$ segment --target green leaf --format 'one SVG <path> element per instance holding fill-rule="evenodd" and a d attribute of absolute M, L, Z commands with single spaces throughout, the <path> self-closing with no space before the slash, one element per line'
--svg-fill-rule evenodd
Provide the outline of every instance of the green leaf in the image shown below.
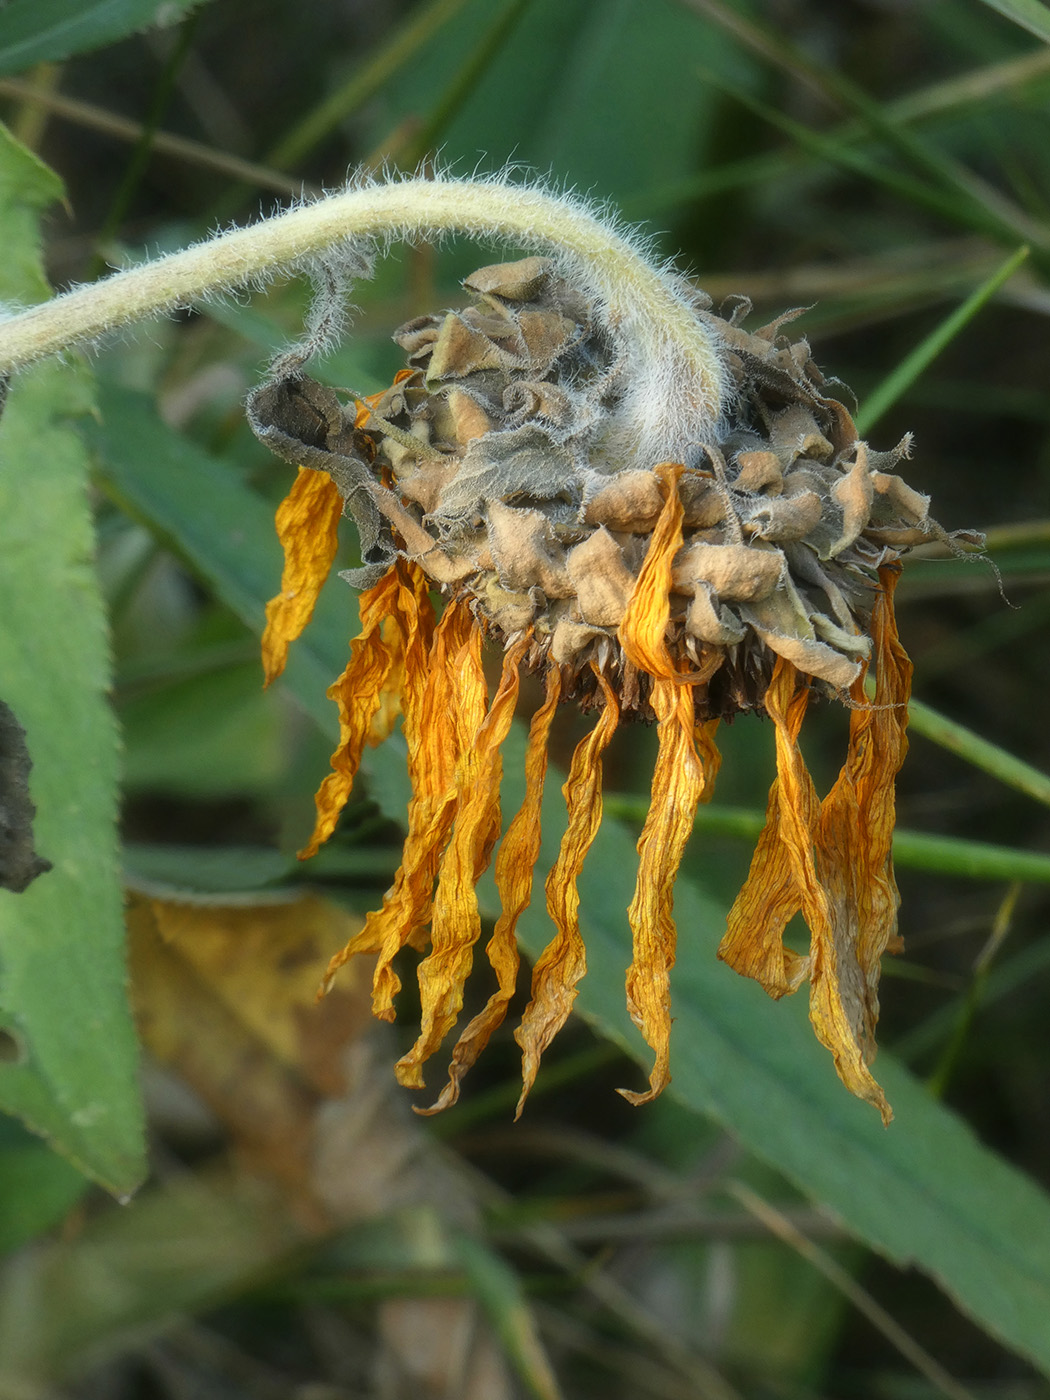
<path fill-rule="evenodd" d="M 138 1055 L 125 996 L 122 899 L 116 857 L 117 736 L 106 698 L 109 681 L 108 639 L 93 564 L 93 534 L 86 487 L 87 457 L 70 419 L 90 411 L 90 382 L 81 367 L 51 364 L 17 380 L 0 425 L 0 593 L 4 600 L 0 644 L 0 693 L 25 730 L 33 768 L 29 786 L 36 809 L 36 849 L 54 866 L 20 894 L 0 889 L 0 1023 L 18 1047 L 17 1062 L 0 1065 L 0 1106 L 51 1140 L 78 1168 L 121 1195 L 132 1190 L 144 1174 L 143 1124 L 136 1077 Z M 0 129 L 0 239 L 6 252 L 0 272 L 0 296 L 33 301 L 47 290 L 37 266 L 32 213 L 52 202 L 58 182 Z"/>
<path fill-rule="evenodd" d="M 175 846 L 146 843 L 127 843 L 123 851 L 124 876 L 132 888 L 143 889 L 154 897 L 169 898 L 206 893 L 216 895 L 218 900 L 248 891 L 259 891 L 291 879 L 296 872 L 294 858 L 283 856 L 273 848 L 250 847 Z"/>
<path fill-rule="evenodd" d="M 10 1252 L 60 1223 L 87 1190 L 89 1183 L 85 1176 L 10 1119 L 0 1119 L 0 1254 Z"/>
<path fill-rule="evenodd" d="M 983 0 L 986 5 L 1030 32 L 1045 42 L 1050 43 L 1050 10 L 1039 0 Z"/>
<path fill-rule="evenodd" d="M 282 770 L 281 717 L 272 697 L 260 692 L 257 665 L 230 667 L 218 672 L 195 676 L 136 697 L 120 707 L 126 749 L 124 780 L 127 790 L 148 789 L 171 794 L 221 796 L 269 789 Z"/>
<path fill-rule="evenodd" d="M 715 140 L 714 97 L 695 82 L 695 65 L 703 55 L 716 61 L 728 48 L 721 35 L 703 19 L 672 0 L 615 0 L 598 7 L 586 0 L 535 0 L 479 78 L 441 138 L 442 163 L 469 168 L 478 160 L 479 132 L 483 132 L 485 169 L 511 161 L 569 180 L 577 187 L 599 189 L 612 200 L 625 200 L 642 188 L 685 177 Z M 376 144 L 403 121 L 429 123 L 445 109 L 465 58 L 494 19 L 492 0 L 469 0 L 385 86 L 381 104 L 374 104 L 371 137 Z M 658 81 L 638 82 L 638 73 L 658 74 Z M 594 111 L 602 110 L 602 122 L 593 121 Z"/>
<path fill-rule="evenodd" d="M 41 62 L 59 61 L 76 54 L 95 49 L 156 24 L 171 24 L 201 0 L 96 0 L 10 0 L 0 11 L 0 76 L 21 72 Z"/>
<path fill-rule="evenodd" d="M 125 884 L 152 897 L 182 903 L 230 903 L 235 896 L 256 896 L 279 889 L 292 889 L 304 883 L 315 885 L 319 880 L 366 881 L 371 885 L 392 883 L 398 865 L 389 846 L 329 844 L 308 865 L 298 862 L 293 854 L 284 855 L 270 847 L 164 845 L 157 843 L 127 843 L 123 851 Z"/>
<path fill-rule="evenodd" d="M 39 214 L 62 196 L 62 185 L 58 177 L 12 137 L 4 126 L 0 125 L 0 209 L 4 238 L 4 257 L 0 261 L 0 300 L 17 303 L 33 302 L 46 298 L 51 293 L 40 265 L 38 224 Z"/>
<path fill-rule="evenodd" d="M 803 999 L 772 1004 L 755 984 L 736 977 L 715 955 L 726 911 L 687 880 L 679 880 L 676 906 L 681 948 L 674 976 L 673 1094 L 689 1109 L 717 1120 L 752 1151 L 835 1212 L 855 1235 L 901 1266 L 914 1263 L 929 1273 L 982 1325 L 1050 1374 L 1050 1197 L 975 1139 L 970 1130 L 885 1053 L 876 1067 L 898 1118 L 887 1131 L 872 1110 L 846 1093 L 808 1025 Z M 267 505 L 238 483 L 230 469 L 150 420 L 143 400 L 107 389 L 103 396 L 103 421 L 96 433 L 108 481 L 212 582 L 235 611 L 258 626 L 265 600 L 277 586 L 279 563 Z M 625 910 L 632 894 L 637 860 L 633 836 L 615 821 L 606 821 L 580 881 L 582 926 L 591 967 L 578 1000 L 579 1011 L 644 1065 L 649 1056 L 630 1026 L 624 1003 L 623 972 L 630 953 Z M 292 653 L 300 658 L 285 680 L 302 704 L 331 731 L 335 720 L 319 688 L 342 667 L 354 609 L 348 593 L 333 579 L 320 612 Z M 390 816 L 402 816 L 406 794 L 403 743 L 391 740 L 367 756 L 371 793 Z M 524 740 L 519 728 L 505 747 L 504 811 L 512 812 L 520 800 Z M 563 803 L 553 776 L 546 790 L 542 865 L 552 861 L 564 823 Z M 538 902 L 519 925 L 523 944 L 532 957 L 539 953 L 552 932 Z M 491 888 L 482 889 L 491 910 Z"/>
<path fill-rule="evenodd" d="M 680 938 L 673 984 L 672 1094 L 689 1107 L 714 1118 L 811 1196 L 828 1205 L 853 1233 L 901 1267 L 914 1263 L 933 1276 L 957 1302 L 989 1330 L 1050 1373 L 1050 1340 L 1045 1323 L 1050 1307 L 1050 1197 L 976 1140 L 965 1124 L 938 1104 L 889 1054 L 880 1055 L 875 1069 L 897 1116 L 887 1131 L 870 1108 L 846 1094 L 808 1024 L 804 999 L 771 1003 L 757 985 L 738 978 L 715 957 L 726 913 L 686 879 L 678 881 L 675 912 Z M 581 924 L 591 971 L 582 985 L 578 1009 L 641 1060 L 637 1039 L 627 1031 L 621 970 L 627 961 L 626 906 L 632 894 L 636 857 L 633 839 L 615 823 L 604 823 L 580 880 Z M 550 933 L 539 910 L 533 907 L 519 931 L 531 956 L 537 955 Z M 518 773 L 524 750 L 518 735 L 505 752 L 508 772 Z M 552 839 L 548 835 L 541 861 L 552 858 Z M 549 832 L 556 818 L 553 810 L 544 827 Z"/>

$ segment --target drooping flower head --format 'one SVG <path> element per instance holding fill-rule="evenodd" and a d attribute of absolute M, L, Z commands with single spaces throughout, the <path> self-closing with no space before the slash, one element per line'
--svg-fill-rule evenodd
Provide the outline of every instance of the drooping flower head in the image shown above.
<path fill-rule="evenodd" d="M 339 706 L 341 733 L 305 857 L 329 837 L 349 795 L 365 744 L 381 742 L 401 715 L 413 788 L 402 865 L 380 908 L 332 963 L 328 977 L 356 953 L 375 955 L 374 1013 L 392 1020 L 399 983 L 393 959 L 406 944 L 420 951 L 421 1034 L 396 1067 L 402 1084 L 423 1087 L 422 1068 L 457 1024 L 482 925 L 475 884 L 492 859 L 502 910 L 485 949 L 498 987 L 453 1043 L 448 1081 L 431 1112 L 456 1101 L 462 1078 L 504 1018 L 519 976 L 516 923 L 532 896 L 550 727 L 558 705 L 574 702 L 597 717 L 573 754 L 565 787 L 568 824 L 545 888 L 554 936 L 532 970 L 532 996 L 515 1033 L 523 1054 L 523 1103 L 544 1050 L 569 1015 L 586 962 L 578 921 L 577 877 L 601 820 L 602 755 L 621 722 L 655 722 L 659 740 L 650 809 L 638 841 L 638 886 L 625 914 L 633 936 L 627 1007 L 656 1056 L 646 1093 L 620 1091 L 635 1104 L 651 1099 L 669 1082 L 670 974 L 675 955 L 673 884 L 698 803 L 709 799 L 720 758 L 714 740 L 719 721 L 749 710 L 767 714 L 776 729 L 777 774 L 749 877 L 732 910 L 718 956 L 779 998 L 809 979 L 811 1019 L 847 1087 L 891 1116 L 871 1069 L 881 954 L 897 947 L 897 894 L 891 862 L 895 775 L 903 759 L 911 667 L 896 637 L 892 599 L 902 551 L 944 534 L 894 468 L 907 451 L 871 452 L 813 364 L 807 342 L 784 331 L 795 312 L 753 332 L 743 329 L 746 303 L 721 316 L 697 293 L 692 310 L 716 349 L 730 404 L 709 437 L 674 461 L 652 461 L 623 428 L 632 365 L 617 326 L 552 260 L 538 257 L 480 269 L 464 283 L 475 299 L 467 309 L 413 320 L 395 334 L 408 362 L 386 393 L 347 402 L 294 369 L 254 392 L 248 414 L 259 437 L 300 469 L 277 520 L 287 559 L 281 592 L 269 606 L 264 655 L 268 679 L 280 673 L 288 645 L 303 629 L 334 559 L 338 517 L 351 516 L 361 537 L 361 626 L 345 672 L 328 692 Z M 850 705 L 850 746 L 837 783 L 819 800 L 797 744 L 808 703 L 825 695 Z M 499 802 L 502 750 L 526 671 L 542 676 L 546 697 L 529 725 L 524 802 L 503 830 Z M 502 676 L 490 698 L 482 667 L 482 643 L 503 649 Z M 800 910 L 811 932 L 808 955 L 784 945 L 784 929 Z"/>

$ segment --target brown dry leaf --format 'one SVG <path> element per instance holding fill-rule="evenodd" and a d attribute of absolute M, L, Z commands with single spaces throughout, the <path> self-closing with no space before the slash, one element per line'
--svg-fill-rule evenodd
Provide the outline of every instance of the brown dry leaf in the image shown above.
<path fill-rule="evenodd" d="M 235 1146 L 260 1172 L 281 1182 L 299 1211 L 320 1227 L 309 1179 L 313 1119 L 322 1097 L 342 1092 L 341 1049 L 369 1023 L 366 991 L 350 982 L 320 1008 L 313 1003 L 329 950 L 356 928 L 358 921 L 324 901 L 310 897 L 277 906 L 213 907 L 134 899 L 128 913 L 133 999 L 143 1039 L 156 1059 L 180 1073 L 224 1124 Z"/>
<path fill-rule="evenodd" d="M 407 1206 L 436 1209 L 442 1221 L 471 1226 L 477 1211 L 467 1184 L 444 1159 L 438 1159 L 391 1083 L 370 1011 L 367 975 L 347 975 L 319 1005 L 314 998 L 332 948 L 354 937 L 362 921 L 328 902 L 309 895 L 284 904 L 241 907 L 181 905 L 135 898 L 128 913 L 134 1000 L 144 1040 L 155 1057 L 178 1072 L 220 1118 L 256 1185 L 237 1178 L 220 1185 L 219 1224 L 206 1228 L 198 1249 L 223 1238 L 227 1220 L 258 1219 L 259 1250 L 243 1264 L 238 1253 L 218 1286 L 235 1287 L 297 1246 L 334 1228 Z M 396 1400 L 454 1395 L 483 1400 L 510 1400 L 515 1392 L 505 1360 L 475 1298 L 387 1300 L 378 1308 L 382 1353 L 377 1393 Z M 33 1266 L 43 1281 L 70 1267 L 61 1251 Z M 207 1300 L 188 1278 L 183 1307 L 201 1307 Z M 166 1187 L 146 1194 L 153 1213 L 164 1213 Z M 92 1300 L 77 1296 L 75 1310 L 100 1322 Z M 39 1347 L 32 1350 L 43 1375 L 54 1374 Z M 103 1308 L 120 1325 L 128 1304 Z M 0 1325 L 6 1316 L 4 1278 L 0 1274 Z M 62 1358 L 77 1357 L 83 1346 L 79 1339 Z M 150 1319 L 154 1329 L 171 1320 L 165 1315 Z"/>
<path fill-rule="evenodd" d="M 337 1061 L 341 1047 L 366 1027 L 368 1011 L 363 994 L 350 980 L 340 996 L 317 1003 L 316 994 L 330 949 L 359 929 L 361 920 L 331 902 L 308 895 L 288 903 L 239 907 L 181 905 L 155 900 L 150 905 L 157 931 L 168 947 L 193 970 L 210 991 L 283 1065 L 297 1069 L 318 1092 L 335 1095 L 344 1087 Z"/>

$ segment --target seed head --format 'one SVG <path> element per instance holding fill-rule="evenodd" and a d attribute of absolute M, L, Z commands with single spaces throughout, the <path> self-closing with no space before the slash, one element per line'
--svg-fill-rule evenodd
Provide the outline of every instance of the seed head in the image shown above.
<path fill-rule="evenodd" d="M 909 441 L 888 452 L 870 451 L 790 325 L 797 311 L 749 332 L 743 299 L 724 316 L 695 294 L 695 321 L 714 348 L 729 404 L 717 423 L 686 404 L 680 420 L 709 423 L 706 440 L 682 444 L 681 460 L 660 460 L 639 425 L 637 349 L 554 260 L 533 257 L 481 269 L 465 281 L 475 300 L 466 309 L 412 320 L 394 335 L 408 362 L 385 393 L 346 400 L 297 372 L 269 380 L 249 401 L 251 426 L 267 444 L 304 469 L 278 520 L 288 559 L 282 594 L 271 604 L 264 648 L 270 676 L 280 671 L 288 643 L 305 624 L 334 552 L 334 524 L 341 509 L 355 520 L 361 540 L 362 629 L 345 675 L 330 692 L 340 705 L 342 735 L 307 855 L 332 831 L 366 743 L 384 738 L 401 707 L 414 789 L 403 866 L 383 905 L 331 969 L 358 951 L 379 953 L 374 1003 L 378 1015 L 393 1016 L 393 955 L 407 943 L 431 948 L 418 969 L 423 1008 L 420 1040 L 397 1066 L 402 1083 L 421 1086 L 421 1066 L 456 1022 L 481 925 L 474 888 L 499 839 L 499 750 L 514 711 L 522 670 L 543 675 L 547 698 L 531 724 L 524 805 L 506 831 L 495 864 L 503 911 L 487 951 L 500 988 L 455 1042 L 443 1107 L 505 1013 L 517 978 L 516 921 L 531 896 L 549 727 L 556 706 L 570 699 L 601 713 L 575 752 L 565 785 L 569 823 L 545 890 L 556 937 L 534 967 L 532 997 L 518 1032 L 526 1094 L 543 1050 L 569 1013 L 585 966 L 575 881 L 601 818 L 601 755 L 621 718 L 657 722 L 659 745 L 650 812 L 639 839 L 639 883 L 628 911 L 635 955 L 627 975 L 628 1008 L 656 1055 L 648 1092 L 621 1091 L 635 1103 L 654 1096 L 669 1081 L 670 971 L 674 961 L 673 883 L 698 802 L 709 798 L 718 765 L 717 722 L 756 709 L 776 726 L 777 776 L 749 878 L 731 912 L 719 956 L 779 998 L 809 977 L 812 1021 L 848 1087 L 890 1114 L 871 1072 L 880 956 L 898 946 L 891 852 L 894 777 L 903 759 L 911 666 L 897 640 L 891 601 L 902 554 L 916 544 L 949 537 L 929 516 L 928 501 L 895 472 Z M 843 698 L 851 708 L 850 748 L 837 784 L 819 801 L 797 747 L 800 724 L 813 694 Z M 479 657 L 483 637 L 504 650 L 503 679 L 489 704 Z M 783 944 L 785 926 L 800 909 L 812 933 L 806 956 Z M 429 593 L 447 600 L 438 622 Z M 875 678 L 874 702 L 863 689 L 869 669 Z"/>

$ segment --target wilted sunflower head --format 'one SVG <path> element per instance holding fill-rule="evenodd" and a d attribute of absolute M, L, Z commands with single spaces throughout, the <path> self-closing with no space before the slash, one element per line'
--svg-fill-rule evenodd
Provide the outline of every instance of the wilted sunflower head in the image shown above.
<path fill-rule="evenodd" d="M 634 360 L 617 326 L 546 257 L 482 268 L 465 281 L 475 300 L 467 309 L 413 320 L 394 335 L 408 362 L 384 394 L 350 401 L 298 374 L 270 381 L 252 395 L 248 415 L 259 438 L 304 470 L 277 520 L 288 557 L 281 595 L 271 604 L 265 651 L 271 677 L 308 617 L 334 554 L 336 517 L 345 512 L 359 528 L 363 566 L 348 577 L 362 588 L 362 628 L 345 675 L 333 688 L 344 733 L 319 800 L 312 850 L 332 831 L 366 742 L 383 737 L 401 708 L 414 785 L 404 863 L 383 905 L 333 967 L 360 950 L 378 953 L 375 1010 L 390 1017 L 397 980 L 389 961 L 405 943 L 431 949 L 420 965 L 423 1033 L 397 1069 L 403 1082 L 421 1086 L 420 1066 L 455 1024 L 481 923 L 473 888 L 499 840 L 499 746 L 512 718 L 521 670 L 541 672 L 548 698 L 532 722 L 525 805 L 508 827 L 495 861 L 504 911 L 488 950 L 500 989 L 458 1038 L 441 1107 L 457 1097 L 460 1079 L 504 1016 L 518 969 L 513 927 L 531 895 L 547 734 L 554 707 L 571 699 L 602 713 L 577 749 L 567 781 L 568 828 L 546 890 L 556 937 L 533 971 L 533 996 L 519 1031 L 527 1093 L 543 1049 L 568 1015 L 585 962 L 576 917 L 576 876 L 600 820 L 601 753 L 621 717 L 658 722 L 659 749 L 650 814 L 639 840 L 639 883 L 628 913 L 635 945 L 627 982 L 629 1010 L 657 1055 L 647 1099 L 667 1084 L 673 881 L 698 802 L 709 797 L 718 761 L 713 734 L 719 720 L 750 709 L 768 713 L 777 728 L 778 776 L 748 882 L 734 907 L 719 955 L 779 996 L 811 978 L 811 1017 L 848 1087 L 890 1112 L 870 1072 L 880 954 L 895 941 L 897 895 L 890 865 L 894 777 L 903 755 L 910 667 L 896 640 L 891 599 L 900 553 L 945 533 L 928 516 L 928 501 L 893 470 L 908 448 L 872 453 L 812 362 L 807 342 L 784 332 L 795 312 L 753 332 L 743 329 L 746 301 L 721 316 L 697 293 L 693 311 L 715 347 L 728 388 L 726 413 L 679 461 L 656 461 L 628 413 Z M 812 693 L 839 696 L 852 706 L 850 751 L 837 785 L 819 802 L 796 745 L 802 715 Z M 479 659 L 482 636 L 504 649 L 503 680 L 489 704 Z M 801 909 L 812 931 L 806 957 L 783 946 L 784 926 Z M 862 687 L 869 668 L 876 679 L 874 702 Z M 447 600 L 438 622 L 429 593 Z"/>

